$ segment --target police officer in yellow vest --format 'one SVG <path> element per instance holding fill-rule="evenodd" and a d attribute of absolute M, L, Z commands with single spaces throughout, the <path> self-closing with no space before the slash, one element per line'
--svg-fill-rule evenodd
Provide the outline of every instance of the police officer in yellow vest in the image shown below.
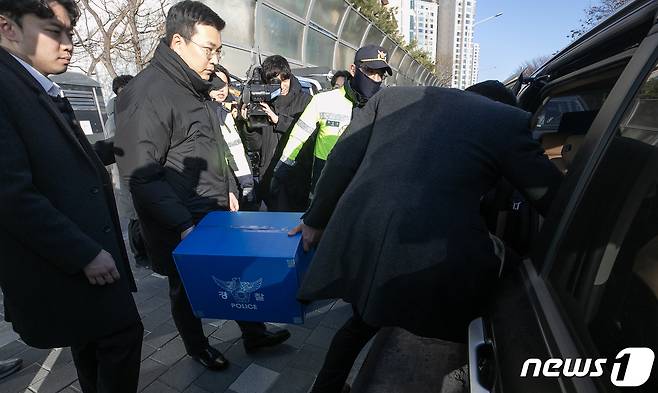
<path fill-rule="evenodd" d="M 387 64 L 388 54 L 384 48 L 374 45 L 370 45 L 360 48 L 356 53 L 354 63 L 348 68 L 354 78 L 339 89 L 324 92 L 314 96 L 292 130 L 288 141 L 275 171 L 272 187 L 285 183 L 288 174 L 305 142 L 314 132 L 318 127 L 318 132 L 315 145 L 311 189 L 313 190 L 326 161 L 337 140 L 350 123 L 354 112 L 363 107 L 366 103 L 381 87 L 383 81 L 387 75 L 392 75 L 391 67 Z"/>

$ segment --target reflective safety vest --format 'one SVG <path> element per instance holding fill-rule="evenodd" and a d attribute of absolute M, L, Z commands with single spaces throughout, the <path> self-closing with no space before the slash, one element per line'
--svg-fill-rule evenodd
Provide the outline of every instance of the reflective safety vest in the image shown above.
<path fill-rule="evenodd" d="M 293 128 L 280 160 L 289 165 L 293 165 L 303 145 L 315 130 L 317 125 L 319 129 L 315 145 L 314 156 L 318 159 L 326 161 L 337 140 L 351 122 L 353 103 L 347 96 L 345 86 L 338 89 L 324 92 L 314 96 Z"/>
<path fill-rule="evenodd" d="M 248 194 L 253 187 L 253 180 L 250 162 L 246 154 L 243 144 L 231 113 L 224 112 L 224 122 L 220 124 L 222 135 L 230 151 L 230 157 L 227 157 L 227 161 L 239 183 L 244 195 Z M 223 109 L 218 109 L 218 111 L 223 111 Z"/>

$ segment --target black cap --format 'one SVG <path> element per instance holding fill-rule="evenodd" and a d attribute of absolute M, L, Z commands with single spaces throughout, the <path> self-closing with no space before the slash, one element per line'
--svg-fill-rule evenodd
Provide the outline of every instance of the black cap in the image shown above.
<path fill-rule="evenodd" d="M 210 91 L 220 90 L 226 86 L 226 84 L 220 77 L 213 73 L 209 81 L 210 83 Z"/>
<path fill-rule="evenodd" d="M 375 45 L 368 45 L 360 48 L 356 53 L 354 63 L 358 67 L 364 66 L 372 69 L 385 69 L 389 75 L 392 75 L 392 70 L 388 63 L 388 52 L 382 47 Z"/>

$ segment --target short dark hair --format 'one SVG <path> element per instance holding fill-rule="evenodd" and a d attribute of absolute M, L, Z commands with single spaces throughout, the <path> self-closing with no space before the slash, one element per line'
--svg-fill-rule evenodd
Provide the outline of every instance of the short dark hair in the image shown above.
<path fill-rule="evenodd" d="M 518 102 L 516 97 L 512 91 L 499 81 L 495 80 L 488 80 L 473 85 L 464 90 L 478 94 L 498 102 L 513 106 L 518 106 Z"/>
<path fill-rule="evenodd" d="M 231 76 L 230 72 L 223 66 L 218 64 L 216 65 L 215 66 L 215 70 L 216 74 L 218 72 L 225 74 L 227 78 L 227 84 L 230 85 L 231 81 Z"/>
<path fill-rule="evenodd" d="M 112 89 L 114 93 L 114 94 L 118 94 L 119 90 L 127 85 L 133 78 L 133 76 L 129 75 L 120 75 L 113 79 L 112 84 Z"/>
<path fill-rule="evenodd" d="M 178 34 L 188 40 L 195 34 L 195 27 L 197 24 L 211 26 L 220 31 L 224 29 L 225 25 L 225 21 L 216 13 L 206 5 L 200 2 L 187 0 L 176 4 L 170 8 L 166 18 L 166 31 L 165 40 L 167 44 L 171 44 L 174 34 Z"/>
<path fill-rule="evenodd" d="M 279 55 L 273 55 L 268 57 L 263 61 L 262 66 L 262 73 L 264 78 L 264 82 L 268 83 L 279 75 L 281 75 L 282 79 L 289 79 L 292 74 L 290 66 L 287 60 L 283 57 Z"/>
<path fill-rule="evenodd" d="M 21 26 L 21 18 L 25 15 L 32 14 L 42 19 L 49 19 L 54 17 L 55 15 L 48 3 L 54 2 L 58 3 L 65 8 L 71 21 L 73 27 L 80 16 L 80 11 L 75 0 L 0 0 L 0 14 L 9 18 Z"/>
<path fill-rule="evenodd" d="M 344 70 L 340 70 L 335 73 L 332 77 L 331 82 L 332 87 L 334 87 L 338 78 L 341 77 L 345 78 L 346 81 L 350 81 L 352 78 L 352 76 L 348 71 Z"/>

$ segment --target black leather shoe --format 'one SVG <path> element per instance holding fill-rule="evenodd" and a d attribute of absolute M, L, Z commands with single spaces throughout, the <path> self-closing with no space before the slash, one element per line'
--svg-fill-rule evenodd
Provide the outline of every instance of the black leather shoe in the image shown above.
<path fill-rule="evenodd" d="M 207 368 L 211 370 L 218 371 L 225 369 L 229 366 L 229 362 L 223 355 L 223 354 L 214 348 L 209 346 L 196 356 L 192 358 L 197 361 Z"/>
<path fill-rule="evenodd" d="M 21 367 L 22 363 L 22 359 L 11 359 L 4 361 L 0 361 L 0 380 L 18 371 Z"/>
<path fill-rule="evenodd" d="M 261 348 L 274 346 L 278 345 L 286 341 L 290 336 L 290 332 L 284 329 L 274 332 L 266 331 L 261 335 L 253 337 L 244 338 L 243 342 L 245 350 L 248 352 L 250 352 Z"/>

